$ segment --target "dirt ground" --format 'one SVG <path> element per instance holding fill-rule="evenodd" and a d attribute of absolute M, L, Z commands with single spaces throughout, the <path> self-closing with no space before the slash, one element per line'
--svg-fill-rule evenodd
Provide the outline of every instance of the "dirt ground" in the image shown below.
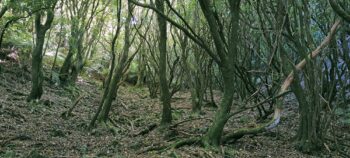
<path fill-rule="evenodd" d="M 331 144 L 324 144 L 327 148 L 311 156 L 299 152 L 294 148 L 293 137 L 296 133 L 298 122 L 297 106 L 294 99 L 285 100 L 286 108 L 283 113 L 283 117 L 279 126 L 271 131 L 256 135 L 246 136 L 233 143 L 221 147 L 221 151 L 217 152 L 196 146 L 197 145 L 186 146 L 176 149 L 148 151 L 149 150 L 173 143 L 180 139 L 203 135 L 209 126 L 215 108 L 205 107 L 202 115 L 192 115 L 191 110 L 191 102 L 189 92 L 179 92 L 172 100 L 174 123 L 190 119 L 194 121 L 183 122 L 170 130 L 160 129 L 154 126 L 159 122 L 161 107 L 158 99 L 149 99 L 147 89 L 125 86 L 119 90 L 118 101 L 113 102 L 113 108 L 110 116 L 115 128 L 114 133 L 107 127 L 100 125 L 90 131 L 86 129 L 98 106 L 101 96 L 101 87 L 94 82 L 84 79 L 80 79 L 76 87 L 68 87 L 64 88 L 50 84 L 47 78 L 44 83 L 44 95 L 40 101 L 29 103 L 25 101 L 30 89 L 30 73 L 13 63 L 2 63 L 0 75 L 0 157 L 124 157 L 138 157 L 142 158 L 149 157 L 205 157 L 209 158 L 224 157 L 240 157 L 244 158 L 259 157 L 290 157 L 294 158 L 305 157 L 346 157 L 346 154 L 350 155 L 350 151 L 342 154 L 330 148 Z M 230 119 L 225 128 L 225 132 L 234 130 L 243 127 L 255 127 L 257 112 L 255 110 L 242 113 L 233 119 Z M 74 109 L 70 118 L 61 117 L 81 95 L 82 98 Z M 349 135 L 350 128 L 340 127 L 340 133 Z M 155 127 L 151 132 L 143 135 L 139 132 Z M 218 104 L 220 98 L 220 94 L 218 91 L 215 95 Z M 49 76 L 46 72 L 45 76 Z"/>

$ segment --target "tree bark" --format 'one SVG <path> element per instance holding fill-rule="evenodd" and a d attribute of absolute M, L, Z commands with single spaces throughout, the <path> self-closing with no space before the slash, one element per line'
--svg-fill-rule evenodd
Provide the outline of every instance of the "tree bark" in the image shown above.
<path fill-rule="evenodd" d="M 233 100 L 234 88 L 234 82 L 232 82 L 234 79 L 234 58 L 236 53 L 237 53 L 239 22 L 240 0 L 234 1 L 229 1 L 230 9 L 230 22 L 232 23 L 229 29 L 229 46 L 225 48 L 225 43 L 224 38 L 220 38 L 220 29 L 216 20 L 215 21 L 214 12 L 212 10 L 210 2 L 203 0 L 199 0 L 200 4 L 205 17 L 208 23 L 210 29 L 211 35 L 213 38 L 216 49 L 221 62 L 219 65 L 221 73 L 223 77 L 224 87 L 224 93 L 219 108 L 214 117 L 213 123 L 209 128 L 207 133 L 203 138 L 203 144 L 206 146 L 214 146 L 216 147 L 220 145 L 223 131 L 225 125 L 229 117 L 232 104 Z"/>
<path fill-rule="evenodd" d="M 166 75 L 167 53 L 167 28 L 166 21 L 163 17 L 158 14 L 157 15 L 158 24 L 159 30 L 159 44 L 158 42 L 159 48 L 160 57 L 159 62 L 159 76 L 160 84 L 161 96 L 161 100 L 163 107 L 162 112 L 161 125 L 165 125 L 170 124 L 172 120 L 171 107 L 170 99 L 171 99 Z M 156 0 L 156 5 L 157 9 L 164 13 L 164 0 Z"/>
<path fill-rule="evenodd" d="M 54 16 L 53 10 L 49 10 L 48 12 L 47 10 L 47 17 L 46 21 L 44 25 L 41 24 L 42 13 L 36 13 L 35 19 L 36 39 L 36 44 L 34 49 L 32 53 L 32 86 L 31 91 L 27 99 L 29 101 L 37 99 L 40 99 L 43 93 L 42 83 L 43 81 L 42 65 L 43 53 L 43 47 L 45 39 L 45 35 L 47 31 L 51 26 Z"/>
<path fill-rule="evenodd" d="M 113 99 L 117 97 L 117 93 L 119 88 L 119 83 L 121 80 L 123 75 L 123 71 L 128 64 L 127 65 L 130 45 L 130 23 L 132 15 L 131 14 L 132 10 L 129 1 L 128 3 L 128 16 L 125 22 L 124 46 L 123 49 L 119 62 L 115 69 L 114 68 L 113 76 L 109 84 L 110 85 L 105 85 L 109 88 L 104 92 L 108 94 L 104 94 L 105 98 L 101 99 L 102 108 L 98 115 L 98 121 L 103 122 L 107 122 L 111 108 Z"/>
<path fill-rule="evenodd" d="M 221 73 L 223 77 L 224 83 L 224 93 L 219 107 L 216 113 L 215 114 L 212 125 L 209 127 L 208 131 L 204 137 L 203 139 L 203 143 L 207 146 L 219 146 L 221 142 L 221 138 L 223 131 L 225 125 L 229 117 L 230 113 L 231 106 L 233 101 L 234 85 L 232 81 L 234 78 L 232 69 L 225 68 L 221 68 Z"/>

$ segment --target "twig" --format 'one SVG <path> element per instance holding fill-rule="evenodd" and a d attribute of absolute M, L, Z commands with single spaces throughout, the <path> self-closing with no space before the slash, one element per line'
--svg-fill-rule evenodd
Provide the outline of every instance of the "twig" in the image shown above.
<path fill-rule="evenodd" d="M 247 107 L 243 107 L 243 108 L 231 114 L 230 114 L 228 118 L 230 118 L 238 114 L 247 110 L 255 108 L 267 102 L 271 101 L 275 99 L 277 99 L 289 93 L 290 92 L 292 91 L 286 91 L 282 93 L 273 97 L 268 98 L 252 106 Z"/>
<path fill-rule="evenodd" d="M 72 114 L 72 112 L 76 106 L 77 106 L 79 102 L 84 96 L 85 95 L 82 95 L 80 96 L 76 99 L 74 103 L 69 110 L 63 113 L 62 112 L 62 117 L 67 118 L 71 116 Z"/>

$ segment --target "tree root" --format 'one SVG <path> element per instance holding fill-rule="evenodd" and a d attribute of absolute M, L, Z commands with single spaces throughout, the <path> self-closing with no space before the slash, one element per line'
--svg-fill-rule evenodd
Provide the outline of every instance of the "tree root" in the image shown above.
<path fill-rule="evenodd" d="M 201 137 L 193 137 L 191 138 L 180 140 L 169 146 L 168 149 L 176 149 L 186 145 L 191 145 L 200 143 L 202 145 Z"/>
<path fill-rule="evenodd" d="M 275 127 L 279 122 L 279 116 L 274 116 L 276 117 L 269 122 L 258 126 L 253 128 L 243 128 L 233 132 L 231 132 L 223 136 L 222 141 L 223 144 L 235 142 L 237 140 L 241 138 L 245 135 L 251 134 L 252 135 L 264 132 L 269 130 Z"/>
<path fill-rule="evenodd" d="M 98 123 L 96 123 L 96 126 L 101 126 L 99 127 L 109 130 L 107 131 L 111 131 L 114 136 L 116 136 L 120 130 L 121 129 L 119 129 L 114 125 L 112 121 L 108 120 L 109 121 L 98 121 Z M 87 126 L 88 130 L 93 130 L 91 129 L 88 127 Z M 93 133 L 97 131 L 92 131 Z"/>
<path fill-rule="evenodd" d="M 108 122 L 103 122 L 102 126 L 103 124 L 103 126 L 111 131 L 113 135 L 117 135 L 117 134 L 119 130 L 119 129 L 115 127 L 111 121 L 106 121 Z"/>
<path fill-rule="evenodd" d="M 150 124 L 150 125 L 146 127 L 147 128 L 137 133 L 132 135 L 132 137 L 136 137 L 141 135 L 145 135 L 154 130 L 158 125 L 155 123 L 154 123 Z"/>

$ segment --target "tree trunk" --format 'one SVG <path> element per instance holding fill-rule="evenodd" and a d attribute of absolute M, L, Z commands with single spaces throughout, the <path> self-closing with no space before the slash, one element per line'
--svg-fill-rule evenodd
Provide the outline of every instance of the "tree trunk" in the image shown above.
<path fill-rule="evenodd" d="M 320 98 L 319 94 L 321 94 L 321 90 L 319 84 L 317 80 L 317 72 L 316 68 L 310 67 L 313 63 L 308 63 L 306 69 L 307 70 L 303 72 L 309 77 L 302 80 L 297 76 L 295 76 L 295 82 L 292 83 L 292 90 L 295 94 L 299 104 L 299 112 L 300 116 L 299 121 L 299 126 L 297 136 L 296 135 L 297 146 L 300 151 L 307 153 L 309 153 L 320 148 L 322 143 L 322 132 L 319 127 L 320 123 L 320 116 L 321 108 L 320 102 L 321 98 Z M 300 86 L 301 82 L 304 82 L 305 86 Z"/>
<path fill-rule="evenodd" d="M 143 85 L 144 84 L 145 74 L 146 64 L 145 66 L 146 62 L 145 64 L 145 58 L 143 54 L 144 49 L 143 48 L 142 46 L 141 50 L 138 60 L 138 65 L 137 80 L 136 86 L 139 87 Z"/>
<path fill-rule="evenodd" d="M 43 47 L 45 39 L 45 35 L 47 31 L 51 26 L 54 16 L 53 12 L 54 11 L 51 10 L 47 11 L 47 17 L 46 21 L 44 25 L 41 24 L 42 13 L 37 13 L 35 17 L 36 40 L 36 44 L 34 49 L 32 53 L 32 86 L 31 91 L 27 99 L 29 101 L 37 99 L 40 99 L 43 93 L 42 83 L 43 83 L 42 63 L 43 55 Z"/>
<path fill-rule="evenodd" d="M 157 16 L 158 23 L 160 35 L 159 36 L 159 51 L 160 55 L 159 68 L 159 77 L 160 83 L 161 97 L 161 101 L 163 106 L 161 122 L 162 125 L 166 125 L 171 123 L 172 119 L 171 108 L 171 104 L 170 99 L 171 99 L 168 85 L 166 75 L 167 47 L 166 49 L 167 39 L 167 30 L 166 21 L 162 16 L 158 15 Z M 156 6 L 163 14 L 164 10 L 164 0 L 156 0 Z"/>
<path fill-rule="evenodd" d="M 123 51 L 120 57 L 119 63 L 118 64 L 114 70 L 113 76 L 111 81 L 110 81 L 109 85 L 106 85 L 108 89 L 108 90 L 104 91 L 108 93 L 103 95 L 107 96 L 101 100 L 102 108 L 101 112 L 99 112 L 97 120 L 101 122 L 106 122 L 108 119 L 112 104 L 113 100 L 117 97 L 117 93 L 119 88 L 119 83 L 121 80 L 123 75 L 123 71 L 126 67 L 127 66 L 129 50 L 130 46 L 130 28 L 131 14 L 132 10 L 128 1 L 128 9 L 129 13 L 127 18 L 125 22 L 125 26 L 124 43 Z"/>
<path fill-rule="evenodd" d="M 110 83 L 107 95 L 106 96 L 104 99 L 103 101 L 102 99 L 103 104 L 101 112 L 100 112 L 98 117 L 98 121 L 102 122 L 106 122 L 108 120 L 109 114 L 113 100 L 117 97 L 117 92 L 119 88 L 119 87 L 118 83 L 120 82 L 122 73 L 122 70 L 120 66 L 119 65 L 116 69 L 116 72 L 114 72 L 114 75 Z"/>
<path fill-rule="evenodd" d="M 84 32 L 78 25 L 78 17 L 74 17 L 72 20 L 71 27 L 71 31 L 69 41 L 69 51 L 61 68 L 60 73 L 60 79 L 63 84 L 70 82 L 74 84 L 80 72 L 80 71 L 83 66 L 83 65 L 82 44 L 83 40 Z M 76 55 L 75 59 L 73 60 L 73 55 Z"/>
<path fill-rule="evenodd" d="M 38 99 L 40 99 L 43 93 L 42 82 L 43 82 L 42 63 L 42 57 L 43 59 L 42 53 L 45 36 L 46 35 L 37 35 L 36 44 L 36 45 L 32 53 L 32 86 L 30 94 L 27 99 L 28 101 Z"/>
<path fill-rule="evenodd" d="M 234 1 L 228 1 L 230 8 L 230 21 L 229 36 L 228 45 L 226 46 L 223 36 L 220 32 L 220 25 L 216 22 L 215 17 L 211 2 L 203 0 L 199 1 L 203 13 L 208 23 L 209 27 L 220 61 L 219 65 L 224 84 L 224 93 L 219 108 L 214 117 L 213 123 L 209 128 L 207 133 L 203 138 L 203 144 L 206 146 L 212 146 L 219 147 L 224 127 L 229 117 L 231 106 L 233 101 L 234 87 L 234 58 L 238 51 L 238 40 L 239 20 L 240 4 L 240 0 Z"/>
<path fill-rule="evenodd" d="M 208 145 L 213 146 L 219 146 L 224 127 L 229 117 L 228 116 L 230 115 L 230 111 L 233 100 L 234 87 L 234 83 L 232 81 L 234 78 L 232 69 L 222 68 L 221 67 L 221 72 L 223 77 L 224 83 L 224 94 L 217 112 L 216 113 L 214 117 L 213 122 L 205 136 L 204 135 L 203 141 L 206 146 Z"/>
<path fill-rule="evenodd" d="M 72 62 L 72 60 L 74 53 L 71 47 L 70 46 L 68 53 L 60 70 L 59 77 L 61 82 L 64 84 L 69 80 L 69 72 Z"/>
<path fill-rule="evenodd" d="M 75 47 L 77 53 L 76 57 L 76 61 L 75 62 L 73 66 L 72 64 L 71 81 L 73 83 L 75 83 L 76 82 L 78 77 L 80 73 L 83 68 L 84 64 L 83 57 L 83 42 L 84 31 L 82 31 L 79 29 L 77 30 L 79 30 L 77 34 L 78 34 L 78 36 Z"/>

